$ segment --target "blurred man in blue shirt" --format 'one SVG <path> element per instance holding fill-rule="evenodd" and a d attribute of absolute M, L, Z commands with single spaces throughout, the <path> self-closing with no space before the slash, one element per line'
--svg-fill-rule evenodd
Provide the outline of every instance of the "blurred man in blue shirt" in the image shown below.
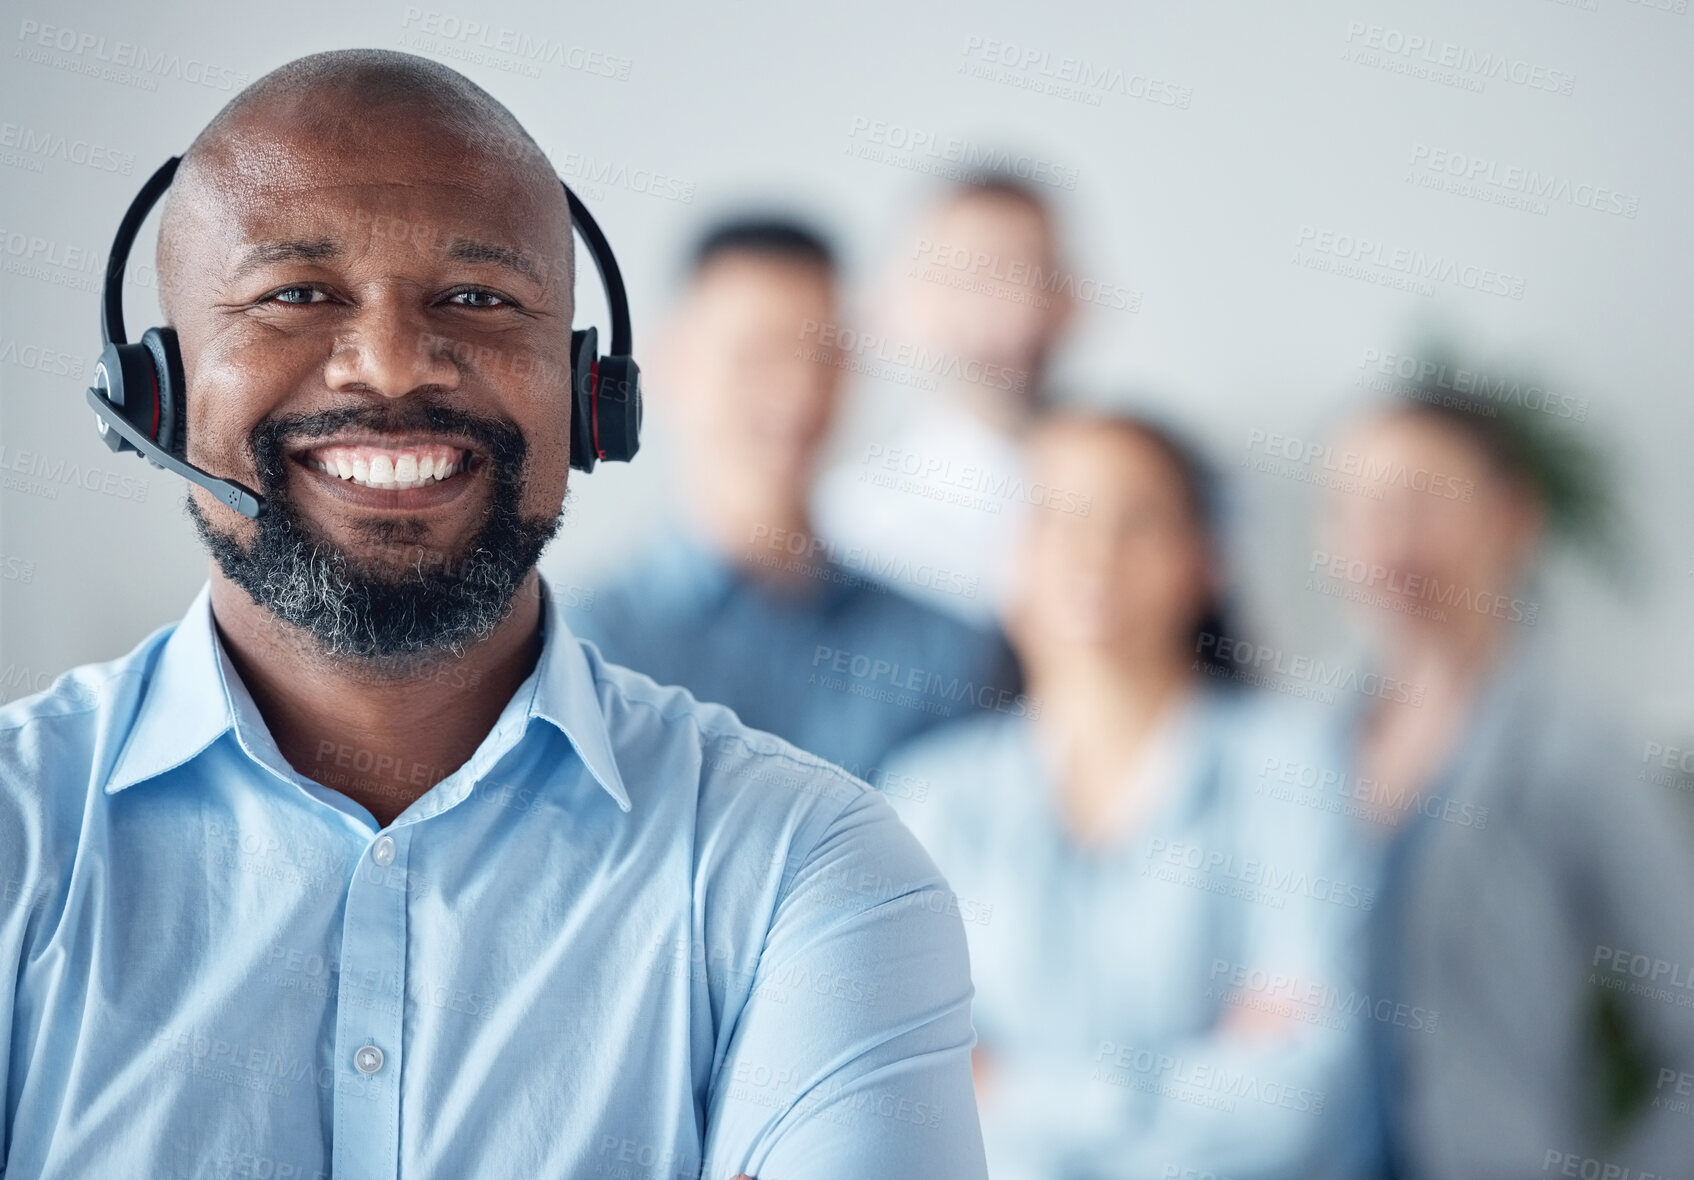
<path fill-rule="evenodd" d="M 187 505 L 215 564 L 187 615 L 114 662 L 75 669 L 42 693 L 0 709 L 0 1172 L 9 1180 L 127 1176 L 422 1177 L 753 1177 L 984 1176 L 969 1070 L 969 986 L 958 903 L 884 800 L 863 783 L 714 707 L 605 661 L 571 636 L 534 566 L 558 526 L 569 457 L 570 222 L 562 190 L 532 139 L 496 100 L 445 66 L 397 53 L 347 50 L 292 62 L 236 97 L 185 155 L 162 219 L 158 271 L 189 379 L 187 458 L 263 491 L 267 511 L 254 521 L 196 489 Z"/>
<path fill-rule="evenodd" d="M 659 415 L 675 432 L 675 509 L 658 545 L 570 616 L 573 629 L 612 659 L 733 709 L 744 723 L 773 732 L 882 786 L 881 758 L 893 747 L 947 719 L 985 709 L 1021 715 L 1032 705 L 1018 693 L 1009 650 L 993 630 L 971 626 L 889 588 L 889 557 L 874 544 L 835 547 L 815 536 L 807 507 L 816 468 L 840 398 L 843 374 L 855 361 L 855 333 L 839 323 L 832 251 L 815 231 L 786 219 L 746 219 L 719 224 L 704 235 L 692 258 L 691 274 L 650 371 Z M 901 558 L 901 578 L 921 580 L 939 594 L 977 593 L 976 579 L 926 560 Z"/>

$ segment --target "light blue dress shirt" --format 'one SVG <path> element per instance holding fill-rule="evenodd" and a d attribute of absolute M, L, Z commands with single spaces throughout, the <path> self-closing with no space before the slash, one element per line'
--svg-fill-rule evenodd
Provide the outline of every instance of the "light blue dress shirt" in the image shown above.
<path fill-rule="evenodd" d="M 1167 721 L 1146 778 L 1169 785 L 1151 812 L 1102 841 L 1080 844 L 1059 809 L 1052 770 L 1033 721 L 997 717 L 974 719 L 929 735 L 890 762 L 903 791 L 889 796 L 952 883 L 965 916 L 975 986 L 974 1019 L 989 1070 L 981 1108 L 990 1172 L 997 1180 L 1351 1178 L 1367 1147 L 1357 1136 L 1372 999 L 1346 970 L 1348 945 L 1375 899 L 1370 887 L 1346 876 L 1340 826 L 1322 812 L 1286 806 L 1268 795 L 1284 769 L 1308 767 L 1324 748 L 1322 722 L 1302 709 L 1264 702 L 1248 694 L 1202 693 Z M 1247 1018 L 1280 1020 L 1280 1030 L 1258 1040 L 1226 1030 Z"/>
<path fill-rule="evenodd" d="M 1022 694 L 1009 648 L 995 631 L 973 627 L 825 557 L 794 557 L 781 547 L 749 546 L 751 556 L 804 574 L 782 589 L 731 564 L 674 523 L 644 557 L 591 595 L 579 594 L 567 616 L 575 633 L 596 644 L 608 658 L 732 709 L 745 724 L 771 732 L 881 787 L 886 756 L 894 747 L 947 721 L 981 710 L 1021 716 L 1034 705 Z"/>
<path fill-rule="evenodd" d="M 237 1176 L 290 1180 L 481 1177 L 813 1180 L 984 1175 L 969 1069 L 969 983 L 961 919 L 951 892 L 884 800 L 865 784 L 685 693 L 608 663 L 573 637 L 546 596 L 543 654 L 474 755 L 382 829 L 365 808 L 287 765 L 218 640 L 205 588 L 179 624 L 159 630 L 121 660 L 73 669 L 46 691 L 0 710 L 0 1172 L 6 1179 Z"/>

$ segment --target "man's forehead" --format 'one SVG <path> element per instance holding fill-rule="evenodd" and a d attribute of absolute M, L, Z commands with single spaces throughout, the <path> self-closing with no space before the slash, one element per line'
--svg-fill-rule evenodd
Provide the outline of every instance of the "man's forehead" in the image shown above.
<path fill-rule="evenodd" d="M 279 115 L 242 119 L 195 154 L 191 182 L 205 187 L 221 206 L 236 212 L 243 222 L 279 218 L 296 211 L 344 218 L 363 209 L 374 216 L 377 211 L 509 226 L 539 236 L 566 228 L 547 223 L 567 220 L 556 180 L 538 152 L 526 159 L 493 149 L 492 131 L 479 137 L 435 120 L 408 120 L 382 116 L 327 125 Z"/>
<path fill-rule="evenodd" d="M 287 176 L 255 179 L 222 195 L 226 260 L 236 271 L 287 261 L 333 263 L 376 251 L 471 263 L 484 262 L 508 267 L 540 283 L 569 273 L 568 212 L 538 208 L 538 202 L 507 191 L 497 195 L 455 176 L 430 176 L 395 179 L 349 178 L 336 183 Z"/>
<path fill-rule="evenodd" d="M 816 315 L 819 307 L 833 307 L 835 289 L 828 273 L 813 265 L 755 255 L 727 257 L 712 262 L 697 278 L 683 309 L 698 319 L 726 324 L 744 321 L 800 322 Z"/>
<path fill-rule="evenodd" d="M 1031 206 L 1011 198 L 980 194 L 973 194 L 944 204 L 932 210 L 930 224 L 932 233 L 997 240 L 1005 246 L 1040 251 L 1050 250 L 1053 244 L 1049 223 L 1043 215 Z"/>

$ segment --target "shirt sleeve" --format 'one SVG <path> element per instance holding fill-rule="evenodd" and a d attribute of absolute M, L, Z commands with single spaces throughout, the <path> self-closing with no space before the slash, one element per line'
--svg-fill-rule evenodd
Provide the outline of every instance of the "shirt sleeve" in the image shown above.
<path fill-rule="evenodd" d="M 6 784 L 0 778 L 0 979 L 7 981 L 0 993 L 0 1178 L 6 1174 L 11 1142 L 10 1094 L 14 1012 L 29 888 L 27 879 L 19 874 L 25 860 L 15 803 L 6 797 Z"/>
<path fill-rule="evenodd" d="M 744 1173 L 759 1180 L 865 1180 L 879 1176 L 974 1180 L 986 1175 L 970 1070 L 972 995 L 964 933 L 956 901 L 928 858 L 879 795 L 858 792 L 810 850 L 798 850 L 772 919 L 753 982 L 709 1094 L 705 1176 L 717 1180 Z"/>
<path fill-rule="evenodd" d="M 7 1174 L 13 1137 L 12 1092 L 23 1082 L 11 1057 L 17 1040 L 18 983 L 26 952 L 32 910 L 43 900 L 40 814 L 33 797 L 40 788 L 31 783 L 35 761 L 16 729 L 0 729 L 0 979 L 5 981 L 0 993 L 0 1178 Z"/>

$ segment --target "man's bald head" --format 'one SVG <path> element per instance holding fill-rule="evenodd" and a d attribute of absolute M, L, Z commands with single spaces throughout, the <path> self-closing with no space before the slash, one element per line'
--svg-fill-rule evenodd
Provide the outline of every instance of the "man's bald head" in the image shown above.
<path fill-rule="evenodd" d="M 357 49 L 329 51 L 297 59 L 261 77 L 229 101 L 186 150 L 163 209 L 157 259 L 162 301 L 169 321 L 175 291 L 188 277 L 181 270 L 198 229 L 219 203 L 240 200 L 244 181 L 272 182 L 285 170 L 310 172 L 333 157 L 362 164 L 377 178 L 383 164 L 402 156 L 440 169 L 442 174 L 475 177 L 506 200 L 522 201 L 568 228 L 568 207 L 545 153 L 505 106 L 465 76 L 431 59 L 389 50 Z M 566 227 L 560 257 L 547 261 L 568 282 L 575 277 L 572 240 Z M 323 181 L 335 184 L 334 170 L 324 170 Z"/>

